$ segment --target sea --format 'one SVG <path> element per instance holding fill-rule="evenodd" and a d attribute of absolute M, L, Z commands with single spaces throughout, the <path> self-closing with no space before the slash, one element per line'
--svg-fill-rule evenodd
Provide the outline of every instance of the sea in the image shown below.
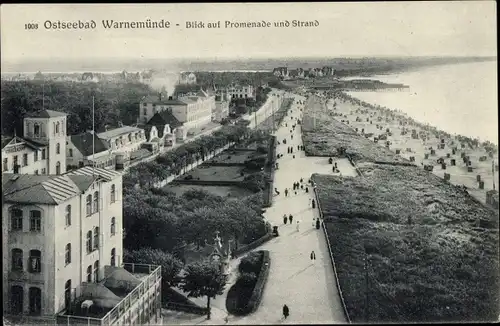
<path fill-rule="evenodd" d="M 348 79 L 376 79 L 389 83 L 400 83 L 410 86 L 409 91 L 397 92 L 349 92 L 350 95 L 366 102 L 402 111 L 417 121 L 431 125 L 451 134 L 458 134 L 498 144 L 498 102 L 497 61 L 488 61 L 488 62 L 456 64 L 423 68 L 407 72 L 366 77 L 352 77 Z"/>

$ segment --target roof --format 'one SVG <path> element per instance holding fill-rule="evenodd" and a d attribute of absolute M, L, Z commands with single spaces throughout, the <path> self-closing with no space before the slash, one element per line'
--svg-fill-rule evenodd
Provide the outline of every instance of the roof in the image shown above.
<path fill-rule="evenodd" d="M 89 166 L 85 166 L 85 167 L 72 171 L 69 172 L 64 175 L 68 176 L 75 175 L 94 176 L 96 175 L 102 178 L 107 181 L 110 181 L 123 174 L 117 171 L 94 167 Z"/>
<path fill-rule="evenodd" d="M 152 154 L 149 150 L 145 148 L 142 148 L 135 151 L 131 152 L 131 160 L 134 160 L 146 157 L 151 155 Z"/>
<path fill-rule="evenodd" d="M 36 150 L 47 145 L 42 144 L 16 136 L 2 136 L 2 149 L 4 149 L 7 145 L 12 144 L 14 144 L 23 143 L 29 147 Z"/>
<path fill-rule="evenodd" d="M 94 181 L 98 179 L 98 177 L 97 176 L 79 175 L 68 175 L 68 176 L 75 184 L 80 190 L 81 192 L 85 192 L 93 183 Z"/>
<path fill-rule="evenodd" d="M 60 117 L 67 116 L 67 113 L 57 111 L 49 110 L 45 109 L 45 110 L 30 112 L 29 111 L 26 115 L 27 117 L 38 118 L 45 118 Z"/>
<path fill-rule="evenodd" d="M 141 103 L 149 103 L 163 105 L 185 105 L 187 104 L 182 102 L 176 99 L 169 99 L 165 95 L 165 99 L 163 96 L 161 100 L 160 99 L 159 95 L 149 95 L 144 97 L 141 101 Z"/>
<path fill-rule="evenodd" d="M 42 175 L 14 174 L 3 174 L 2 187 L 4 200 L 7 202 L 24 203 L 43 204 L 55 205 L 65 201 L 79 194 L 80 190 L 74 182 L 67 175 Z"/>
<path fill-rule="evenodd" d="M 108 139 L 133 132 L 137 132 L 143 130 L 137 127 L 127 126 L 117 128 L 113 129 L 103 132 L 97 134 L 98 137 L 102 139 Z"/>
<path fill-rule="evenodd" d="M 168 124 L 172 130 L 178 127 L 183 125 L 183 123 L 178 120 L 169 110 L 165 110 L 165 111 L 158 112 L 149 120 L 147 124 L 149 125 L 158 126 L 163 126 L 166 124 Z M 157 128 L 158 130 L 159 136 L 161 137 L 164 136 L 159 134 L 163 132 L 163 128 Z"/>
<path fill-rule="evenodd" d="M 70 139 L 73 145 L 81 152 L 83 156 L 89 156 L 95 153 L 99 153 L 107 150 L 108 149 L 106 145 L 97 135 L 90 132 L 86 132 L 81 134 L 70 136 Z"/>

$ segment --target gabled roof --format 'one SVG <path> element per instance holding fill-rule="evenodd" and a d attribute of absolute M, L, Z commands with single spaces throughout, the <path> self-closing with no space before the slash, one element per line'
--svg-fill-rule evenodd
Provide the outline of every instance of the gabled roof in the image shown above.
<path fill-rule="evenodd" d="M 89 166 L 85 166 L 85 167 L 66 173 L 65 176 L 77 175 L 90 176 L 98 176 L 102 178 L 106 181 L 110 181 L 122 175 L 120 172 L 112 170 L 108 170 L 101 168 L 93 167 Z"/>
<path fill-rule="evenodd" d="M 1 147 L 2 149 L 6 146 L 12 141 L 14 137 L 10 136 L 6 136 L 2 135 L 1 138 Z"/>
<path fill-rule="evenodd" d="M 68 176 L 75 184 L 80 190 L 81 192 L 85 192 L 94 182 L 94 181 L 98 179 L 98 176 L 78 175 L 68 175 Z"/>
<path fill-rule="evenodd" d="M 160 105 L 185 105 L 187 104 L 182 102 L 177 99 L 169 99 L 165 96 L 160 99 L 159 95 L 149 95 L 144 97 L 141 101 L 141 103 L 150 103 Z"/>
<path fill-rule="evenodd" d="M 165 110 L 165 111 L 158 112 L 149 120 L 147 124 L 149 125 L 160 126 L 164 126 L 165 124 L 169 124 L 169 125 L 172 130 L 178 127 L 183 125 L 183 123 L 178 120 L 169 110 Z M 161 128 L 157 128 L 159 134 L 163 132 L 163 127 Z"/>
<path fill-rule="evenodd" d="M 80 190 L 74 182 L 65 175 L 41 175 L 13 174 L 3 174 L 2 186 L 4 201 L 8 202 L 42 204 L 56 205 L 69 199 L 79 194 Z"/>
<path fill-rule="evenodd" d="M 37 118 L 47 118 L 58 117 L 67 116 L 67 113 L 45 109 L 40 111 L 29 112 L 25 115 L 28 117 Z"/>
<path fill-rule="evenodd" d="M 3 149 L 10 144 L 14 144 L 23 143 L 29 147 L 35 150 L 36 150 L 42 147 L 45 147 L 45 145 L 39 144 L 30 140 L 25 139 L 17 136 L 2 136 L 2 149 Z"/>
<path fill-rule="evenodd" d="M 113 129 L 103 132 L 97 134 L 98 137 L 102 139 L 108 139 L 133 132 L 137 132 L 143 130 L 141 129 L 136 127 L 128 126 L 124 126 L 117 128 Z"/>
<path fill-rule="evenodd" d="M 83 156 L 89 156 L 95 153 L 99 153 L 107 150 L 108 149 L 105 143 L 99 138 L 97 134 L 94 134 L 90 132 L 86 132 L 84 133 L 70 136 L 70 140 L 75 147 L 81 152 Z"/>

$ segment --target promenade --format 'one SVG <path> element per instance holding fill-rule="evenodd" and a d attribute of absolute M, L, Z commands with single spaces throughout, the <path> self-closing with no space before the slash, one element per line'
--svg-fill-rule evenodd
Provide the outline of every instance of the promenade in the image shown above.
<path fill-rule="evenodd" d="M 313 220 L 319 217 L 318 207 L 313 210 L 309 201 L 315 197 L 311 186 L 308 194 L 303 190 L 293 191 L 293 183 L 303 178 L 304 187 L 313 173 L 332 174 L 332 165 L 328 164 L 328 157 L 306 157 L 304 152 L 296 150 L 298 145 L 302 145 L 300 125 L 290 132 L 297 119 L 301 119 L 300 105 L 293 103 L 292 108 L 275 134 L 279 143 L 276 152 L 284 156 L 277 160 L 280 168 L 275 171 L 274 186 L 281 194 L 274 197 L 273 204 L 263 215 L 273 225 L 278 225 L 280 235 L 254 250 L 269 250 L 271 259 L 271 268 L 261 303 L 255 312 L 244 317 L 228 315 L 225 309 L 226 294 L 236 277 L 238 260 L 231 261 L 232 276 L 224 294 L 212 300 L 212 319 L 207 321 L 205 316 L 197 316 L 183 321 L 165 317 L 164 321 L 175 324 L 225 324 L 226 315 L 229 324 L 310 324 L 314 323 L 327 324 L 346 323 L 340 298 L 337 289 L 324 232 L 313 227 Z M 342 176 L 356 176 L 356 172 L 347 159 L 336 159 L 337 164 Z M 285 303 L 290 309 L 290 315 L 287 320 L 282 320 L 282 307 Z M 293 214 L 293 225 L 283 223 L 283 214 Z M 206 298 L 191 299 L 202 305 L 206 304 Z M 312 261 L 309 256 L 313 250 L 316 255 L 316 260 Z M 293 154 L 286 154 L 289 146 L 293 146 Z M 289 188 L 289 196 L 285 197 L 284 188 Z M 295 228 L 299 220 L 299 231 Z M 287 139 L 287 144 L 283 144 L 283 139 Z"/>

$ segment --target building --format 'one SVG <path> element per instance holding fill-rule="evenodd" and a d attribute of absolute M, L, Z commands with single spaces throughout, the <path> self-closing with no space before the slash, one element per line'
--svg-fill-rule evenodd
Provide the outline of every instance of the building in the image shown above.
<path fill-rule="evenodd" d="M 215 109 L 212 113 L 212 120 L 218 122 L 222 121 L 223 119 L 228 117 L 229 113 L 229 109 L 231 100 L 231 96 L 227 91 L 223 90 L 218 90 L 216 91 L 215 102 Z"/>
<path fill-rule="evenodd" d="M 201 90 L 196 93 L 191 93 L 185 94 L 176 98 L 170 97 L 166 98 L 160 93 L 156 95 L 151 95 L 142 99 L 140 105 L 140 113 L 139 120 L 144 123 L 146 123 L 152 118 L 154 114 L 170 109 L 172 113 L 179 122 L 181 122 L 186 130 L 204 125 L 211 121 L 212 113 L 215 108 L 215 94 L 211 94 L 205 91 Z"/>
<path fill-rule="evenodd" d="M 165 109 L 167 110 L 156 113 L 148 122 L 144 127 L 147 134 L 149 134 L 149 141 L 152 141 L 156 138 L 158 138 L 160 142 L 160 146 L 169 147 L 174 146 L 177 140 L 184 140 L 186 133 L 183 127 L 183 123 L 178 120 L 173 114 L 170 108 Z"/>
<path fill-rule="evenodd" d="M 282 79 L 285 79 L 289 77 L 289 72 L 287 67 L 277 67 L 279 68 L 274 68 L 273 73 L 276 77 L 278 77 Z"/>
<path fill-rule="evenodd" d="M 4 299 L 3 310 L 6 315 L 21 315 L 25 317 L 24 323 L 36 324 L 38 320 L 52 320 L 72 324 L 98 324 L 115 325 L 137 321 L 144 323 L 149 321 L 158 322 L 158 309 L 160 305 L 160 286 L 161 276 L 159 267 L 123 264 L 122 173 L 98 168 L 85 167 L 62 175 L 34 175 L 4 174 L 2 182 L 2 225 L 4 230 L 3 245 Z"/>
<path fill-rule="evenodd" d="M 142 146 L 146 141 L 145 131 L 137 127 L 127 126 L 122 126 L 117 128 L 108 130 L 97 134 L 97 135 L 108 149 L 115 157 L 117 169 L 123 169 L 127 167 L 131 160 L 136 159 L 143 154 L 141 150 Z"/>
<path fill-rule="evenodd" d="M 255 98 L 255 91 L 253 86 L 251 85 L 243 85 L 233 84 L 229 86 L 228 86 L 226 92 L 230 95 L 232 99 L 236 99 L 240 98 L 251 99 Z"/>
<path fill-rule="evenodd" d="M 194 73 L 190 72 L 182 72 L 179 77 L 179 84 L 196 84 L 197 82 L 196 76 Z"/>
<path fill-rule="evenodd" d="M 23 137 L 14 136 L 10 137 L 2 136 L 2 173 L 8 173 L 37 174 L 63 174 L 66 170 L 66 132 L 67 114 L 60 112 L 49 110 L 41 110 L 43 111 L 28 113 L 23 122 Z"/>
<path fill-rule="evenodd" d="M 88 131 L 81 134 L 69 136 L 67 137 L 66 148 L 67 151 L 66 158 L 68 169 L 73 169 L 95 164 L 96 167 L 108 169 L 115 169 L 116 163 L 116 159 L 112 150 L 108 148 L 104 142 L 92 131 Z"/>

